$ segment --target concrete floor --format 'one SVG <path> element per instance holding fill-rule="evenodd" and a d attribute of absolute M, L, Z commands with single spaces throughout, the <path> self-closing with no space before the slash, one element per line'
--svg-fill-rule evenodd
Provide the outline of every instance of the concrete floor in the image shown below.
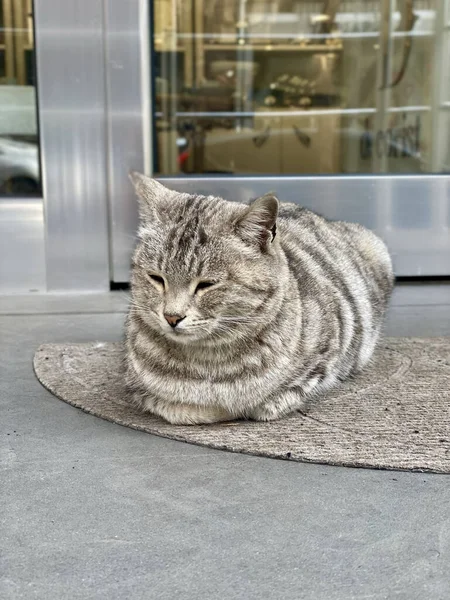
<path fill-rule="evenodd" d="M 197 600 L 272 599 L 342 600 L 361 599 L 447 600 L 450 596 L 450 480 L 449 476 L 334 467 L 286 462 L 216 451 L 171 441 L 110 424 L 66 405 L 42 388 L 33 375 L 31 362 L 34 349 L 42 342 L 116 340 L 121 338 L 127 294 L 113 293 L 109 295 L 0 297 L 0 465 L 0 598 L 5 599 L 193 599 Z M 450 335 L 450 284 L 435 286 L 402 285 L 396 291 L 387 326 L 388 335 Z"/>

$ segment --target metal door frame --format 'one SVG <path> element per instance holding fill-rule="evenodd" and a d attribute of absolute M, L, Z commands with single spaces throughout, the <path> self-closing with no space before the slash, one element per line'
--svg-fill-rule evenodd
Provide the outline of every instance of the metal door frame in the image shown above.
<path fill-rule="evenodd" d="M 107 291 L 110 286 L 110 264 L 108 248 L 108 225 L 105 60 L 104 35 L 104 0 L 81 0 L 77 2 L 61 2 L 57 0 L 35 0 L 35 39 L 37 71 L 38 105 L 44 211 L 46 281 L 46 291 Z"/>
<path fill-rule="evenodd" d="M 152 127 L 150 46 L 149 26 L 150 0 L 105 0 L 105 35 L 107 114 L 109 209 L 111 280 L 115 282 L 127 282 L 129 277 L 130 257 L 134 242 L 134 236 L 137 226 L 137 204 L 128 176 L 130 169 L 150 174 L 152 161 L 151 136 Z"/>

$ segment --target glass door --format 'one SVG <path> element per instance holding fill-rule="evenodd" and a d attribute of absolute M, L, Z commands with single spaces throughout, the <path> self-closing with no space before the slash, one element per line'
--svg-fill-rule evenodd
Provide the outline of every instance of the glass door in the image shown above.
<path fill-rule="evenodd" d="M 153 75 L 155 106 L 154 169 L 158 175 L 296 175 L 445 173 L 450 171 L 448 89 L 450 66 L 449 30 L 443 18 L 443 2 L 439 0 L 229 0 L 154 0 Z"/>
<path fill-rule="evenodd" d="M 148 63 L 150 103 L 141 107 L 147 113 L 149 162 L 147 170 L 175 189 L 218 195 L 241 202 L 272 189 L 281 200 L 297 202 L 331 218 L 357 221 L 375 230 L 390 245 L 397 275 L 412 276 L 450 275 L 450 0 L 168 0 L 151 0 L 148 13 L 149 48 L 142 50 Z"/>

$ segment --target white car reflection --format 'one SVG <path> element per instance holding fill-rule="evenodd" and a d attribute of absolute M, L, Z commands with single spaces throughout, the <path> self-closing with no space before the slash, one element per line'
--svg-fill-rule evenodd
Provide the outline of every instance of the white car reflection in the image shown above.
<path fill-rule="evenodd" d="M 18 141 L 0 137 L 0 194 L 15 195 L 15 196 L 26 195 L 36 195 L 40 193 L 40 180 L 39 153 L 37 143 L 33 143 L 22 141 Z"/>

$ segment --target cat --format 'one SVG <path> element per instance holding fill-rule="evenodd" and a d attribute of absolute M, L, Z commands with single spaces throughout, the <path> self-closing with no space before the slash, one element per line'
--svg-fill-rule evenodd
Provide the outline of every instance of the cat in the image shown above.
<path fill-rule="evenodd" d="M 126 379 L 134 404 L 174 424 L 198 424 L 241 419 L 271 421 L 305 408 L 307 399 L 327 390 L 342 380 L 359 372 L 370 360 L 378 339 L 394 281 L 391 259 L 384 243 L 372 232 L 357 224 L 331 221 L 295 204 L 281 203 L 270 193 L 246 205 L 217 198 L 171 191 L 155 180 L 134 172 L 130 176 L 139 200 L 140 223 L 137 246 L 132 259 L 131 302 L 126 327 Z"/>

